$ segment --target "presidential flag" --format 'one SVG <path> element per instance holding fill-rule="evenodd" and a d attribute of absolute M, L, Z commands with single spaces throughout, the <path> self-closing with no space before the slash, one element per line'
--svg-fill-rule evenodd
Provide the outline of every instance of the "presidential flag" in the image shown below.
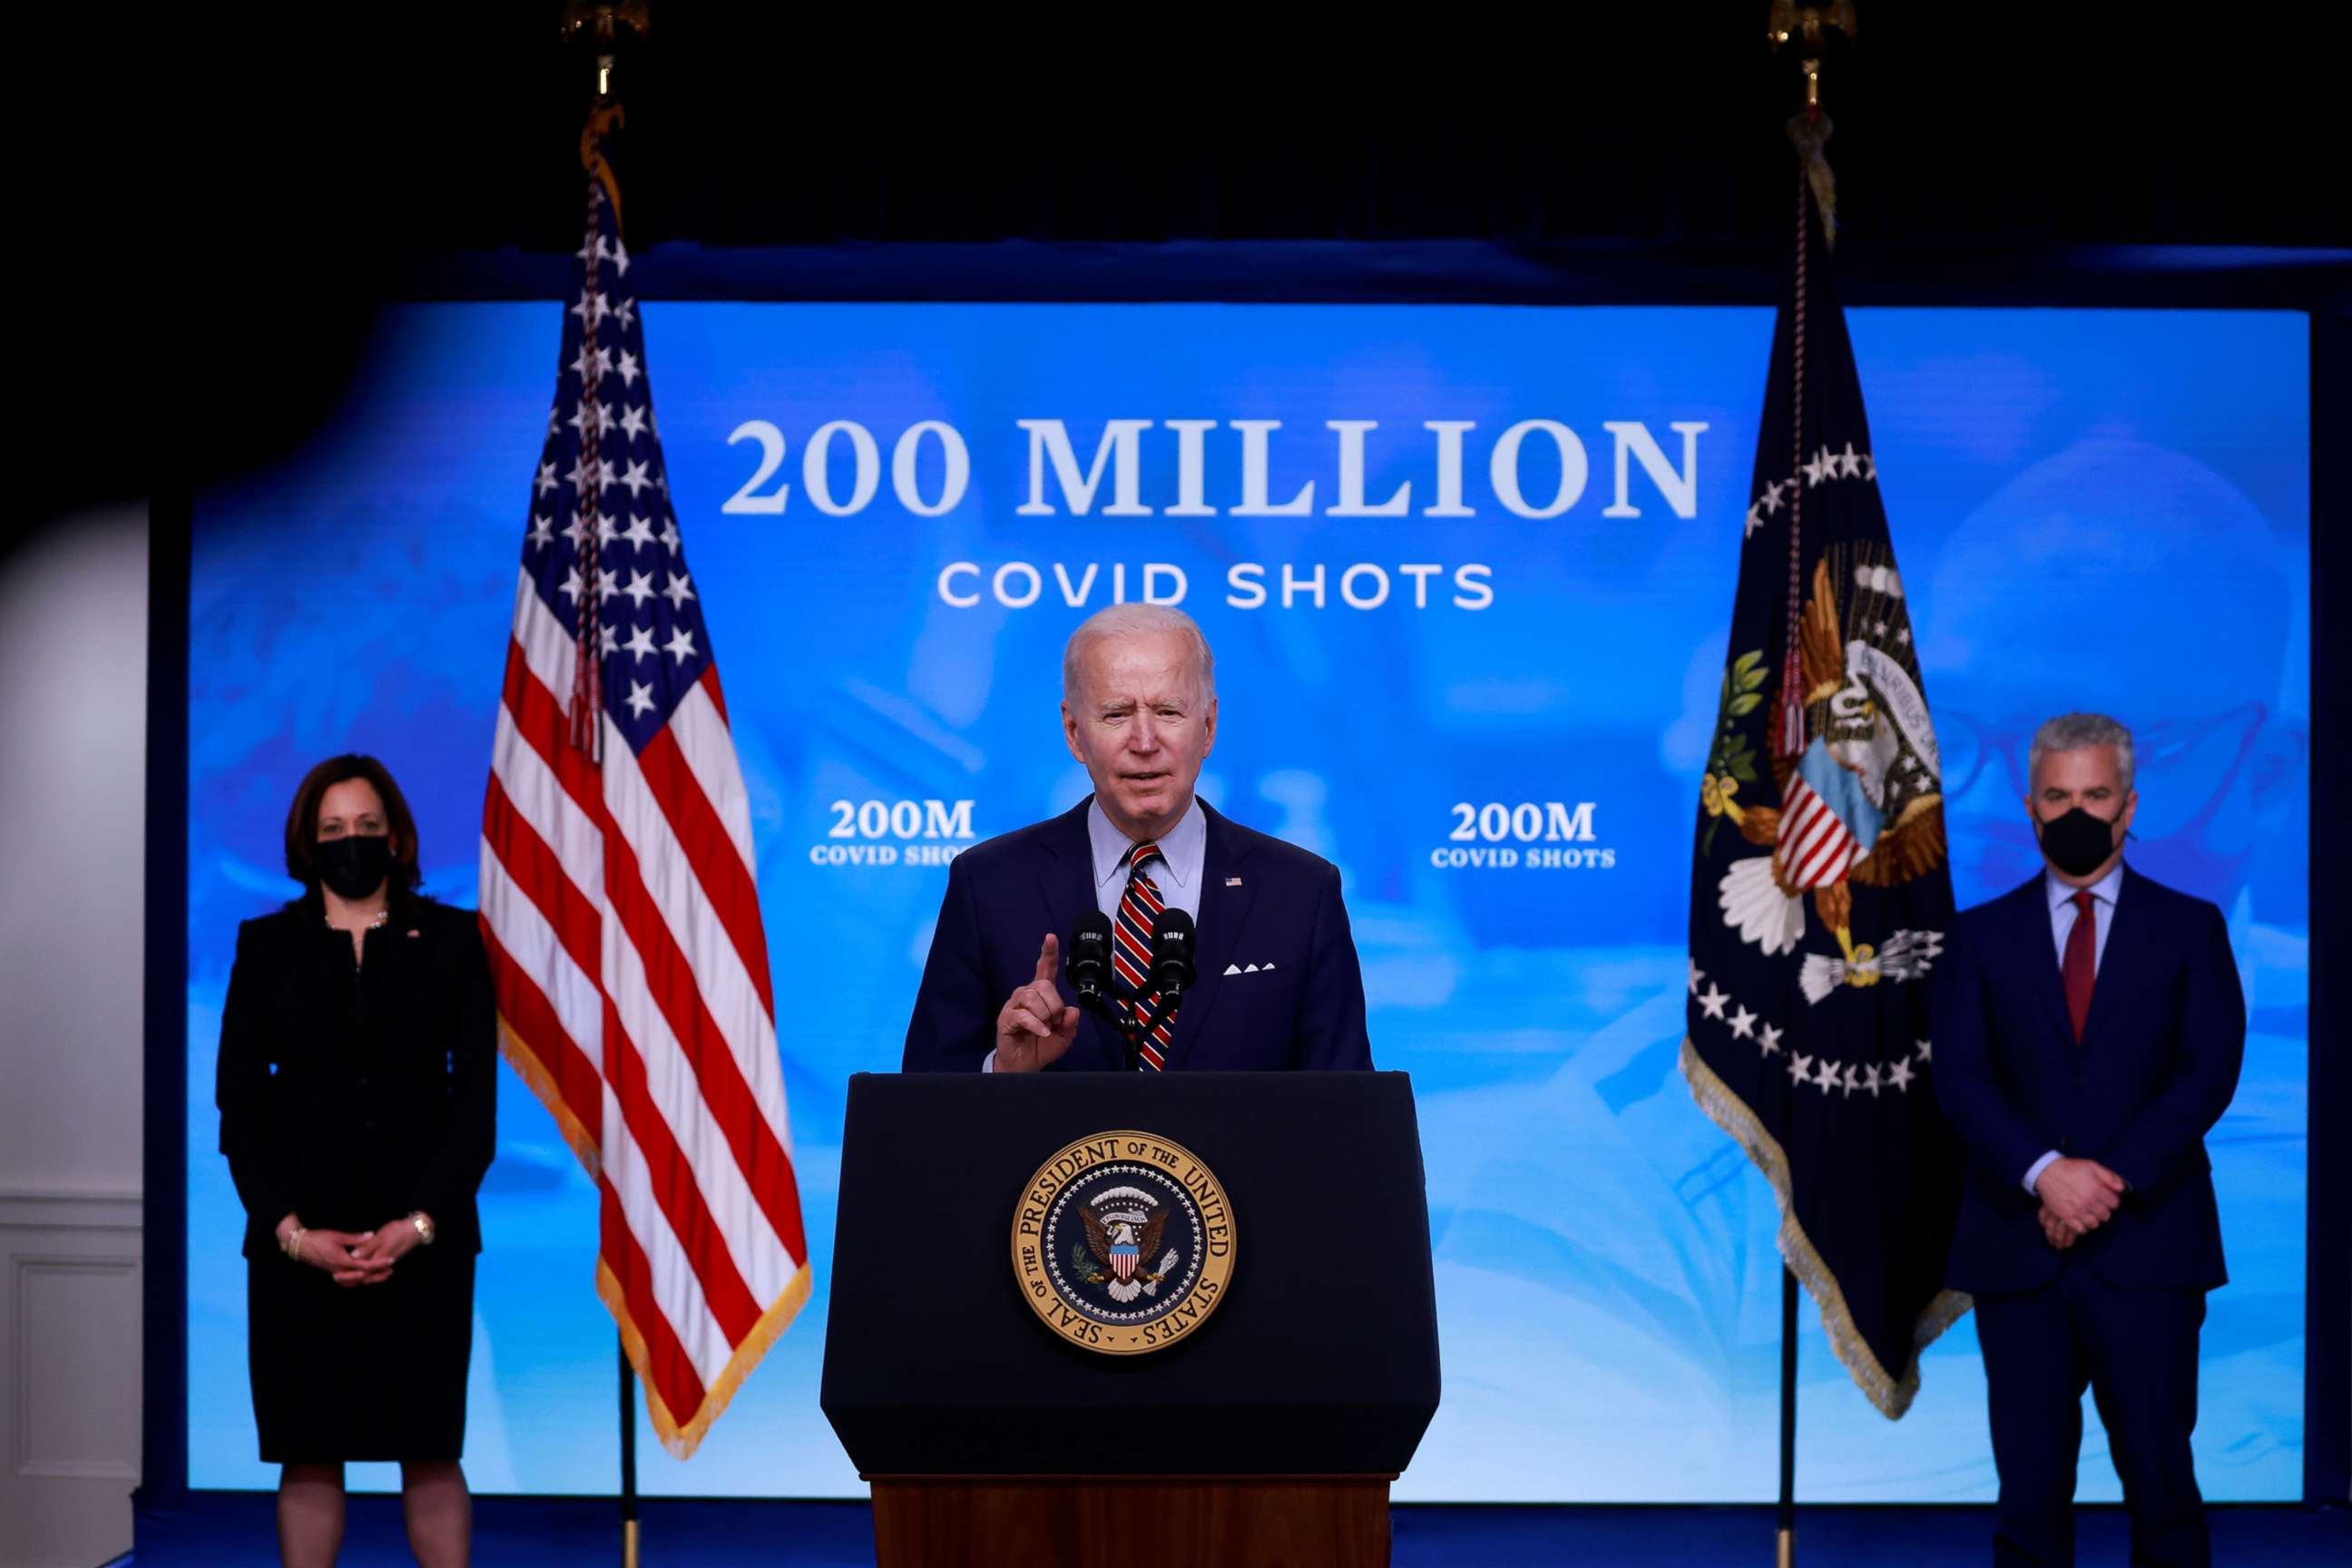
<path fill-rule="evenodd" d="M 597 1185 L 602 1208 L 596 1288 L 614 1315 L 664 1446 L 688 1458 L 736 1389 L 810 1295 L 811 1276 L 791 1146 L 747 801 L 707 622 L 671 502 L 654 415 L 643 327 L 619 224 L 619 193 L 601 149 L 619 110 L 601 107 L 582 141 L 587 180 L 585 237 L 562 329 L 554 406 L 531 492 L 484 816 L 479 900 L 508 1059 L 541 1099 Z"/>
<path fill-rule="evenodd" d="M 1881 1413 L 1899 1418 L 1917 1391 L 1917 1353 L 1969 1305 L 1941 1284 L 1958 1194 L 1959 1152 L 1934 1101 L 1928 987 L 1954 909 L 1946 862 L 1940 764 L 1906 588 L 1892 546 L 1855 365 L 1825 243 L 1826 167 L 1800 137 L 1810 156 L 1795 180 L 1793 264 L 1776 324 L 1718 707 L 1696 829 L 1684 1069 L 1698 1102 L 1748 1151 L 1777 1192 L 1781 1254 L 1817 1302 L 1836 1354 Z"/>

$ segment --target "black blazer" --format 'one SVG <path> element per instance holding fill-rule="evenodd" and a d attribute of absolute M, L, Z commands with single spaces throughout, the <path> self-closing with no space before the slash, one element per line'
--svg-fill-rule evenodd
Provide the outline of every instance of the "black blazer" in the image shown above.
<path fill-rule="evenodd" d="M 435 1219 L 437 1245 L 480 1250 L 475 1194 L 494 1153 L 497 1015 L 477 915 L 415 898 L 395 899 L 388 923 L 364 933 L 364 965 L 354 974 L 349 934 L 327 927 L 317 894 L 242 925 L 222 1019 L 216 1079 L 221 1145 L 249 1219 L 244 1250 L 249 1258 L 276 1247 L 275 1226 L 290 1211 L 307 1225 L 363 1232 L 421 1208 Z"/>
<path fill-rule="evenodd" d="M 1178 1010 L 1167 1057 L 1168 1070 L 1366 1069 L 1372 1068 L 1360 968 L 1335 867 L 1304 849 L 1234 823 L 1202 802 L 1206 826 L 1196 980 Z M 1057 985 L 1070 1000 L 1067 944 L 1079 915 L 1097 909 L 1087 813 L 1091 797 L 1067 813 L 977 845 L 954 859 L 903 1048 L 903 1071 L 973 1071 L 994 1047 L 994 1020 L 1013 991 L 1032 979 L 1045 933 L 1057 933 L 1064 945 Z M 1113 1029 L 1088 1012 L 1070 1048 L 1049 1070 L 1118 1071 L 1125 1067 L 1125 1048 Z"/>
<path fill-rule="evenodd" d="M 2214 1191 L 2202 1138 L 2231 1101 L 2242 1058 L 2247 1014 L 2224 920 L 2218 907 L 2126 870 L 2118 892 L 2082 1043 L 2074 1041 L 2042 878 L 1957 917 L 1934 989 L 1934 1074 L 1941 1106 L 1971 1151 L 1947 1277 L 1954 1289 L 1983 1294 L 2032 1289 L 2057 1275 L 2061 1259 L 2039 1230 L 2037 1199 L 2021 1185 L 2031 1163 L 2045 1152 L 2097 1159 L 2130 1184 L 2117 1214 L 2072 1249 L 2116 1287 L 2212 1289 L 2227 1281 Z"/>

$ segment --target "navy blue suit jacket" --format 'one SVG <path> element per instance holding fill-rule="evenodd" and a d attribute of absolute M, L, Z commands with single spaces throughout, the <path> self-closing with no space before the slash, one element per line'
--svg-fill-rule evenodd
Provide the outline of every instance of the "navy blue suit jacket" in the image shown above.
<path fill-rule="evenodd" d="M 1970 1151 L 1948 1276 L 1952 1288 L 1983 1295 L 2031 1289 L 2056 1277 L 2062 1259 L 2039 1229 L 2039 1200 L 2021 1186 L 2025 1172 L 2045 1152 L 2098 1160 L 2130 1184 L 2116 1215 L 2071 1249 L 2113 1286 L 2209 1289 L 2227 1282 L 2205 1134 L 2232 1100 L 2242 1063 L 2247 1015 L 2223 915 L 2215 906 L 2127 870 L 2117 893 L 2082 1044 L 2074 1041 L 2042 878 L 1958 916 L 1935 984 L 1932 1045 L 1939 1104 Z"/>
<path fill-rule="evenodd" d="M 1335 866 L 1307 851 L 1227 820 L 1202 802 L 1206 828 L 1195 981 L 1179 1007 L 1167 1056 L 1168 1070 L 1370 1069 L 1360 970 Z M 1067 814 L 978 844 L 954 859 L 904 1046 L 906 1071 L 977 1071 L 994 1046 L 995 1020 L 1013 991 L 1033 980 L 1044 936 L 1055 932 L 1064 946 L 1058 986 L 1066 1004 L 1076 999 L 1066 976 L 1068 942 L 1080 916 L 1097 909 L 1085 801 Z M 1078 1034 L 1054 1070 L 1125 1070 L 1125 1047 L 1115 1028 L 1083 1012 Z"/>

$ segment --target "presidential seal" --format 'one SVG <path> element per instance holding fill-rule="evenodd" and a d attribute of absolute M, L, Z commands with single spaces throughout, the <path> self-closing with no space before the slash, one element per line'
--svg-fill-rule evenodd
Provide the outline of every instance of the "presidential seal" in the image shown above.
<path fill-rule="evenodd" d="M 1235 1230 L 1224 1190 L 1213 1173 L 1184 1147 L 1148 1131 L 1120 1131 L 1097 1133 L 1068 1144 L 1039 1166 L 1015 1209 L 1011 1248 L 1015 1277 L 1025 1300 L 1047 1327 L 1070 1342 L 1104 1354 L 1136 1354 L 1161 1349 L 1199 1329 L 1228 1292 L 1234 1262 Z"/>

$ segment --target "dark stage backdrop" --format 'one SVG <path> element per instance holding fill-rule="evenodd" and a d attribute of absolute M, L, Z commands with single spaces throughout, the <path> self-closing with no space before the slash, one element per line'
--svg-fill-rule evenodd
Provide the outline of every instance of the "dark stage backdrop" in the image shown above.
<path fill-rule="evenodd" d="M 1713 719 L 1771 317 L 1750 308 L 649 304 L 645 310 L 662 435 L 748 782 L 818 1293 L 688 1466 L 642 1442 L 648 1491 L 813 1496 L 861 1490 L 815 1405 L 845 1077 L 892 1067 L 950 853 L 1070 804 L 1085 785 L 1055 733 L 1059 645 L 1080 616 L 1117 596 L 1181 597 L 1217 645 L 1223 722 L 1202 791 L 1224 811 L 1339 863 L 1363 954 L 1376 1059 L 1412 1071 L 1422 1101 L 1447 1395 L 1400 1499 L 1759 1500 L 1772 1492 L 1779 1274 L 1769 1190 L 1691 1101 L 1680 1076 L 1690 821 Z M 2302 1488 L 2310 595 L 2307 317 L 2228 311 L 1857 310 L 1852 325 L 1939 740 L 1958 898 L 1981 900 L 2033 869 L 2021 803 L 2025 738 L 2052 707 L 2106 708 L 2140 731 L 2140 867 L 2225 909 L 2254 1013 L 2244 1087 L 2212 1142 L 2233 1278 L 2208 1323 L 2200 1473 L 2214 1499 L 2292 1499 Z M 253 1454 L 235 1197 L 215 1146 L 211 1068 L 236 921 L 287 896 L 273 842 L 293 781 L 319 755 L 356 747 L 385 757 L 419 806 L 429 890 L 467 905 L 516 569 L 553 380 L 559 304 L 420 305 L 391 312 L 345 403 L 308 449 L 195 501 L 189 647 L 188 1440 L 195 1487 L 272 1485 Z M 541 1108 L 509 1074 L 486 1203 L 467 1468 L 483 1490 L 604 1491 L 614 1475 L 612 1324 L 593 1294 L 595 1198 Z M 1877 1417 L 1808 1331 L 1801 1472 L 1809 1499 L 1989 1500 L 1993 1484 L 1972 1330 L 1965 1321 L 1927 1356 L 1921 1399 L 1899 1426 Z M 2094 1415 L 2082 1495 L 2116 1495 Z"/>

